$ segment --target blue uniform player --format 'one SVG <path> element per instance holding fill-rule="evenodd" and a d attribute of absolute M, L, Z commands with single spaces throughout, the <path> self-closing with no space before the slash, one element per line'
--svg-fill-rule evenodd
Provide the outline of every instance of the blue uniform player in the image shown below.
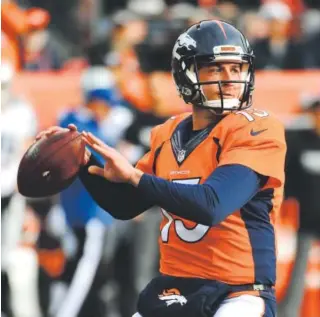
<path fill-rule="evenodd" d="M 103 242 L 107 227 L 112 224 L 112 217 L 96 204 L 79 179 L 76 179 L 74 183 L 60 194 L 60 202 L 64 212 L 67 224 L 76 240 L 77 250 L 71 259 L 67 263 L 63 279 L 70 285 L 63 305 L 59 308 L 58 316 L 85 316 L 88 310 L 96 316 L 100 316 L 103 311 L 103 305 L 99 299 L 98 292 L 100 288 L 94 280 L 102 256 Z M 85 104 L 76 109 L 65 112 L 59 119 L 60 127 L 66 127 L 70 124 L 74 124 L 81 130 L 90 131 L 104 140 L 107 144 L 115 146 L 120 139 L 122 131 L 131 121 L 131 111 L 121 105 L 121 101 L 117 93 L 112 75 L 109 71 L 102 67 L 94 67 L 85 71 L 82 77 L 82 87 Z M 97 159 L 103 160 L 97 153 Z"/>

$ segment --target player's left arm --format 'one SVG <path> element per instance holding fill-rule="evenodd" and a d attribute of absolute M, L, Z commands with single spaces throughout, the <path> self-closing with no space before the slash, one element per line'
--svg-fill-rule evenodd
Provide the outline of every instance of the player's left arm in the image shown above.
<path fill-rule="evenodd" d="M 253 123 L 243 124 L 243 122 L 234 128 L 224 142 L 218 168 L 212 173 L 203 185 L 192 185 L 173 183 L 154 176 L 143 174 L 137 188 L 156 204 L 173 214 L 205 225 L 214 225 L 220 222 L 233 212 L 241 208 L 262 188 L 274 188 L 282 186 L 284 181 L 284 166 L 286 147 L 283 127 L 279 122 L 271 118 L 266 118 Z"/>

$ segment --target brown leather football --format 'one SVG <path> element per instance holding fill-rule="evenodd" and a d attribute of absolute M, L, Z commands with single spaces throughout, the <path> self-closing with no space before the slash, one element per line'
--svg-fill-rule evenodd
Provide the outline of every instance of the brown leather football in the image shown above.
<path fill-rule="evenodd" d="M 23 196 L 36 198 L 50 196 L 56 194 L 71 185 L 77 176 L 84 158 L 85 148 L 85 144 L 81 137 L 80 133 L 76 131 L 62 131 L 41 139 L 30 146 L 30 147 L 24 155 L 19 166 L 17 181 L 19 191 Z"/>

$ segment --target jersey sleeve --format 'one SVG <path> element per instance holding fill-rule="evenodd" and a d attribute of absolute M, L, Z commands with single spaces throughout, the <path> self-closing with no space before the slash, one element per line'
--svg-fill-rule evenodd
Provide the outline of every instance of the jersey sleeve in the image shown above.
<path fill-rule="evenodd" d="M 245 124 L 237 125 L 231 128 L 223 145 L 219 163 L 219 166 L 231 164 L 240 164 L 248 167 L 260 174 L 269 177 L 268 181 L 263 188 L 271 188 L 281 187 L 284 183 L 284 178 L 286 147 L 284 129 L 281 123 L 271 117 L 265 117 Z M 247 119 L 241 118 L 242 122 Z"/>

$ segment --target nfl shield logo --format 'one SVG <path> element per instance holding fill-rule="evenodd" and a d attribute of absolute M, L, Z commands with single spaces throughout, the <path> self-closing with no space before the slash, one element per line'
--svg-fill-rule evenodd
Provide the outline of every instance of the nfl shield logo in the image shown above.
<path fill-rule="evenodd" d="M 185 150 L 180 150 L 178 153 L 177 159 L 180 164 L 183 160 L 184 160 L 186 152 Z"/>

